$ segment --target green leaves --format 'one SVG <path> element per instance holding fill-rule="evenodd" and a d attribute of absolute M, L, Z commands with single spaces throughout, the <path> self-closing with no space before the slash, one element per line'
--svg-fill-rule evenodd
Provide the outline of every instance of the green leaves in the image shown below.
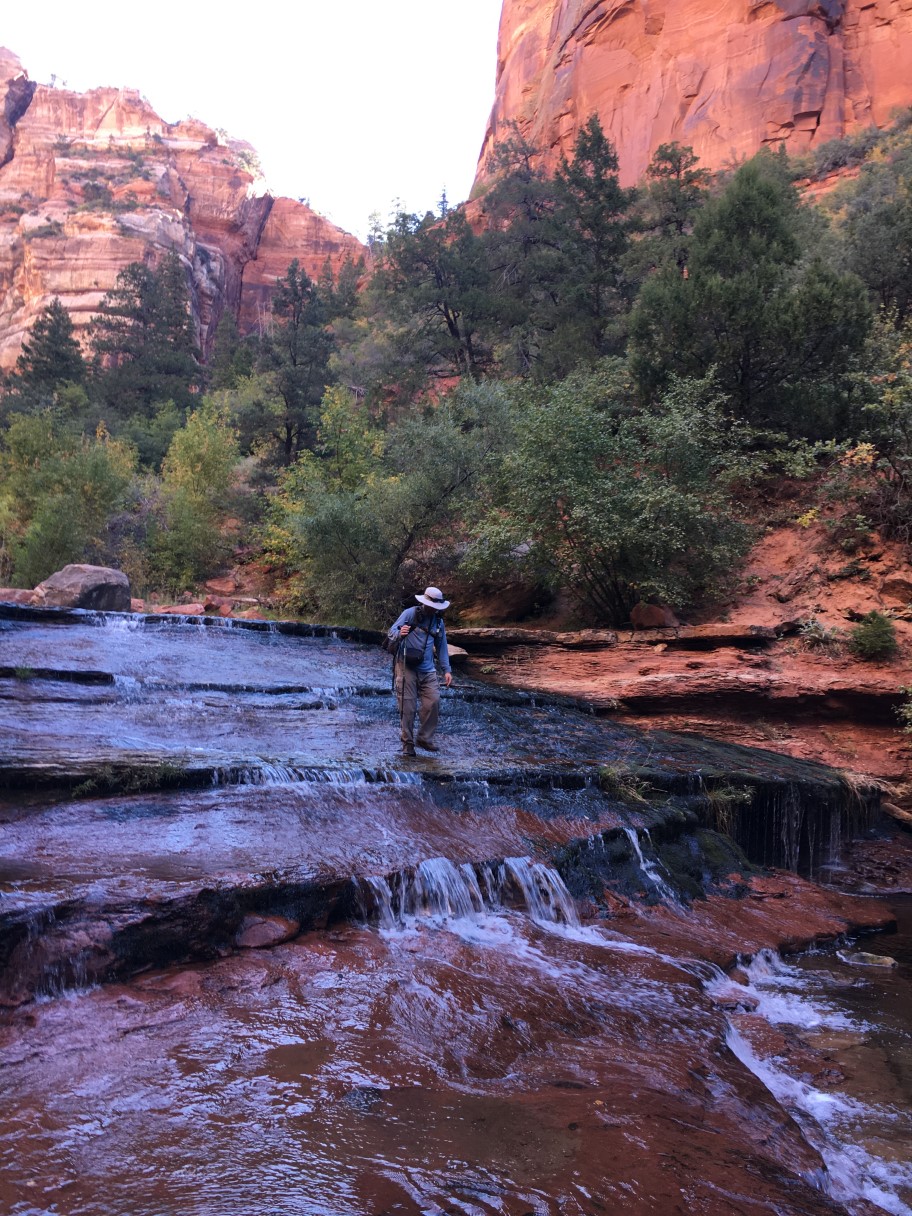
<path fill-rule="evenodd" d="M 869 306 L 859 279 L 828 266 L 818 257 L 802 258 L 803 244 L 812 228 L 776 158 L 761 154 L 738 170 L 724 192 L 704 206 L 694 226 L 686 274 L 670 267 L 645 282 L 631 322 L 635 374 L 645 395 L 659 392 L 670 374 L 701 377 L 715 366 L 719 386 L 731 397 L 734 415 L 754 425 L 780 427 L 791 434 L 817 437 L 832 433 L 827 399 L 863 345 L 872 320 Z"/>
<path fill-rule="evenodd" d="M 460 521 L 471 513 L 477 496 L 483 496 L 511 439 L 508 396 L 499 385 L 464 385 L 438 404 L 405 418 L 383 433 L 370 426 L 364 409 L 338 388 L 325 394 L 316 451 L 304 454 L 282 480 L 280 496 L 273 504 L 267 542 L 270 550 L 287 569 L 299 571 L 295 589 L 297 608 L 306 606 L 326 619 L 375 623 L 395 607 L 407 585 L 422 579 L 410 574 L 433 550 L 435 564 L 448 561 L 461 538 Z"/>
<path fill-rule="evenodd" d="M 112 513 L 123 507 L 135 465 L 135 454 L 128 446 L 110 438 L 104 429 L 91 438 L 70 434 L 48 410 L 36 414 L 13 416 L 0 451 L 0 483 L 4 487 L 0 503 L 0 517 L 4 522 L 6 560 L 16 584 L 31 587 L 68 562 L 78 562 L 105 552 L 106 535 Z"/>
<path fill-rule="evenodd" d="M 29 394 L 49 393 L 63 383 L 81 384 L 85 380 L 86 368 L 79 344 L 73 336 L 74 328 L 69 314 L 57 296 L 37 317 L 17 359 L 16 370 L 18 381 Z"/>
<path fill-rule="evenodd" d="M 614 365 L 571 377 L 550 389 L 521 415 L 519 444 L 506 461 L 502 495 L 480 528 L 475 563 L 482 568 L 524 568 L 550 572 L 551 581 L 571 587 L 589 615 L 622 624 L 634 600 L 652 593 L 675 605 L 683 606 L 720 583 L 746 548 L 747 534 L 717 480 L 738 453 L 723 421 L 720 398 L 711 381 L 675 381 L 655 412 L 637 410 Z"/>

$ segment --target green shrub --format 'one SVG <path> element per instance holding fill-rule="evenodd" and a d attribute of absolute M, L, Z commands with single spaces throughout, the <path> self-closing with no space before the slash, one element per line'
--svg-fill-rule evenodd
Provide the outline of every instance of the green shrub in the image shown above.
<path fill-rule="evenodd" d="M 52 220 L 27 230 L 23 233 L 24 241 L 29 242 L 42 239 L 55 238 L 63 235 L 64 231 L 62 224 L 58 221 Z"/>
<path fill-rule="evenodd" d="M 721 401 L 710 380 L 672 380 L 655 410 L 637 410 L 628 398 L 617 365 L 607 363 L 595 371 L 576 374 L 521 404 L 518 447 L 507 456 L 502 490 L 476 531 L 476 544 L 466 564 L 472 573 L 502 577 L 505 568 L 569 589 L 589 619 L 621 625 L 635 600 L 653 595 L 669 605 L 680 606 L 699 602 L 727 587 L 747 548 L 749 532 L 736 513 L 728 486 L 741 472 L 739 433 L 724 421 Z"/>
<path fill-rule="evenodd" d="M 895 627 L 892 621 L 881 612 L 871 611 L 850 632 L 849 646 L 855 656 L 865 661 L 877 661 L 891 658 L 898 650 Z"/>
<path fill-rule="evenodd" d="M 174 433 L 162 469 L 163 526 L 152 538 L 152 573 L 164 587 L 178 592 L 209 575 L 229 553 L 231 545 L 227 516 L 234 499 L 233 478 L 239 455 L 236 434 L 224 415 L 213 402 L 205 398 L 201 407 L 189 416 L 184 426 Z"/>
<path fill-rule="evenodd" d="M 91 560 L 103 554 L 109 518 L 122 508 L 135 468 L 135 453 L 125 444 L 113 439 L 100 427 L 94 437 L 72 435 L 49 410 L 30 415 L 14 415 L 0 443 L 0 484 L 4 485 L 0 505 L 0 567 L 10 568 L 14 586 L 32 587 L 68 562 Z"/>

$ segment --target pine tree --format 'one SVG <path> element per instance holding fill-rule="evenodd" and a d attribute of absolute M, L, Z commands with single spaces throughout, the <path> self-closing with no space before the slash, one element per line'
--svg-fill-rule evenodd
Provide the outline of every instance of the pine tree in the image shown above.
<path fill-rule="evenodd" d="M 630 225 L 629 214 L 635 192 L 620 187 L 617 156 L 596 115 L 592 115 L 577 135 L 570 161 L 563 157 L 555 175 L 558 208 L 556 220 L 566 257 L 561 288 L 561 320 L 578 330 L 579 356 L 590 361 L 611 349 L 610 321 L 629 306 L 623 295 L 622 259 L 628 245 Z"/>
<path fill-rule="evenodd" d="M 289 265 L 284 278 L 277 281 L 272 303 L 275 322 L 272 331 L 263 338 L 258 370 L 275 373 L 277 386 L 285 407 L 278 438 L 281 447 L 283 463 L 288 465 L 302 449 L 313 444 L 320 401 L 330 377 L 328 366 L 335 342 L 327 324 L 327 311 L 321 292 L 295 258 Z"/>
<path fill-rule="evenodd" d="M 646 204 L 646 224 L 651 233 L 640 242 L 648 252 L 654 266 L 674 264 L 682 273 L 688 262 L 690 237 L 695 219 L 707 197 L 711 176 L 708 170 L 697 168 L 699 161 L 692 149 L 674 142 L 657 147 L 646 173 L 649 183 Z"/>
<path fill-rule="evenodd" d="M 236 322 L 230 311 L 226 311 L 219 321 L 215 335 L 212 355 L 209 365 L 210 387 L 215 390 L 235 388 L 241 378 L 248 376 L 252 373 L 254 364 L 254 351 L 252 343 L 241 338 Z"/>
<path fill-rule="evenodd" d="M 186 270 L 176 253 L 171 252 L 155 270 L 140 263 L 132 263 L 119 273 L 115 288 L 105 296 L 90 331 L 97 393 L 114 416 L 125 417 L 135 413 L 150 416 L 155 405 L 172 399 L 182 410 L 190 407 L 201 378 Z"/>
<path fill-rule="evenodd" d="M 37 317 L 17 359 L 16 375 L 24 391 L 30 395 L 38 395 L 51 392 L 59 385 L 66 382 L 81 384 L 85 379 L 86 367 L 79 344 L 74 337 L 74 327 L 69 314 L 57 296 Z"/>
<path fill-rule="evenodd" d="M 826 413 L 834 384 L 863 345 L 872 320 L 863 287 L 855 276 L 832 269 L 819 258 L 804 255 L 809 226 L 797 194 L 775 157 L 762 153 L 738 170 L 723 193 L 704 205 L 694 225 L 686 276 L 675 262 L 660 270 L 644 284 L 632 321 L 634 369 L 644 394 L 652 396 L 666 384 L 669 374 L 705 376 L 712 367 L 738 416 L 756 425 L 781 427 L 793 433 L 815 436 L 832 433 L 832 420 Z"/>

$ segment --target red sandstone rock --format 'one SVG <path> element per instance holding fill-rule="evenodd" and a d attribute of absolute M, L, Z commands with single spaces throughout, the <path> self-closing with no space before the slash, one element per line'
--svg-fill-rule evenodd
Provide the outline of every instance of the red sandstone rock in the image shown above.
<path fill-rule="evenodd" d="M 903 604 L 912 603 L 912 578 L 893 575 L 883 581 L 880 588 L 882 596 L 888 599 L 898 601 Z"/>
<path fill-rule="evenodd" d="M 646 603 L 641 601 L 634 605 L 630 612 L 630 621 L 635 630 L 679 627 L 680 623 L 670 608 L 657 604 Z"/>
<path fill-rule="evenodd" d="M 623 183 L 639 181 L 657 145 L 674 140 L 692 147 L 705 166 L 716 170 L 754 153 L 763 145 L 787 144 L 791 153 L 870 125 L 886 126 L 896 110 L 912 102 L 912 81 L 904 67 L 912 50 L 912 9 L 906 0 L 848 0 L 840 6 L 801 0 L 775 4 L 744 0 L 544 0 L 504 0 L 499 33 L 496 96 L 480 156 L 478 181 L 485 180 L 489 155 L 513 121 L 553 167 L 591 113 L 596 113 L 618 152 Z"/>
<path fill-rule="evenodd" d="M 233 576 L 227 576 L 222 578 L 208 580 L 205 585 L 207 590 L 218 596 L 231 596 L 237 589 L 237 579 Z"/>
<path fill-rule="evenodd" d="M 357 257 L 364 251 L 360 243 L 302 204 L 287 199 L 273 200 L 251 170 L 250 146 L 224 138 L 197 120 L 166 124 L 136 90 L 101 88 L 82 94 L 30 83 L 17 58 L 0 48 L 0 368 L 10 368 L 37 314 L 58 295 L 82 335 L 123 266 L 138 260 L 155 263 L 172 250 L 179 255 L 187 270 L 200 347 L 207 354 L 220 316 L 227 310 L 254 324 L 289 262 L 296 256 L 311 276 L 318 275 L 327 258 L 336 270 L 346 251 Z M 243 299 L 242 278 L 250 260 L 257 261 L 249 276 L 251 299 Z M 109 192 L 99 207 L 98 188 Z"/>
<path fill-rule="evenodd" d="M 255 256 L 244 264 L 239 322 L 242 332 L 254 332 L 268 317 L 277 279 L 284 275 L 292 258 L 298 258 L 302 268 L 313 279 L 317 279 L 327 259 L 336 270 L 348 254 L 355 262 L 364 254 L 364 248 L 356 238 L 340 230 L 307 207 L 288 198 L 275 199 L 260 235 Z"/>
<path fill-rule="evenodd" d="M 39 603 L 39 598 L 35 591 L 31 590 L 16 588 L 0 588 L 0 603 L 4 603 L 25 604 L 29 605 Z"/>
<path fill-rule="evenodd" d="M 205 610 L 203 603 L 191 603 L 187 604 L 183 604 L 164 606 L 155 606 L 152 610 L 155 614 L 176 615 L 203 615 Z"/>
<path fill-rule="evenodd" d="M 259 948 L 277 945 L 292 939 L 299 933 L 301 927 L 298 922 L 277 915 L 265 916 L 248 915 L 244 918 L 235 940 L 237 945 L 242 948 Z"/>

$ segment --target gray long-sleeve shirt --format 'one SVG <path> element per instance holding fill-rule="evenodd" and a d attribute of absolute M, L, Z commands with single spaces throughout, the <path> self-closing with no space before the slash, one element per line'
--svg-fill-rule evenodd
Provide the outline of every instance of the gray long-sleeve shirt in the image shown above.
<path fill-rule="evenodd" d="M 420 607 L 414 606 L 404 610 L 389 630 L 389 637 L 393 639 L 398 638 L 402 625 L 407 625 L 414 629 L 429 629 L 421 663 L 417 667 L 418 671 L 424 673 L 434 672 L 436 660 L 444 674 L 451 671 L 446 636 L 445 625 L 442 616 L 436 613 L 429 613 L 427 619 L 423 619 L 423 612 Z"/>

